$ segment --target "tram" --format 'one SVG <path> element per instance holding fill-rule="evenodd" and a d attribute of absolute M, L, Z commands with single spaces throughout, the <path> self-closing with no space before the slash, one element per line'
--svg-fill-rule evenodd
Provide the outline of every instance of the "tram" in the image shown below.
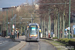
<path fill-rule="evenodd" d="M 29 25 L 27 27 L 26 40 L 27 41 L 39 41 L 39 24 L 35 23 L 29 23 Z"/>

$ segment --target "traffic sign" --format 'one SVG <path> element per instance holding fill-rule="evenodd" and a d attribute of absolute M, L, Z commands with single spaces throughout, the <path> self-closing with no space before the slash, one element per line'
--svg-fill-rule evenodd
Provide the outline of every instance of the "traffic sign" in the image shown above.
<path fill-rule="evenodd" d="M 70 30 L 70 27 L 66 28 L 69 30 Z"/>
<path fill-rule="evenodd" d="M 15 27 L 15 25 L 12 25 L 13 30 Z"/>

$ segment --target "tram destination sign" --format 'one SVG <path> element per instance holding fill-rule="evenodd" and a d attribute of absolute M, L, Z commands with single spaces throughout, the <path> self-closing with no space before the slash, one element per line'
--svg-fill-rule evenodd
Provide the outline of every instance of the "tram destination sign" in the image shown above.
<path fill-rule="evenodd" d="M 35 26 L 29 26 L 32 27 L 37 27 Z"/>

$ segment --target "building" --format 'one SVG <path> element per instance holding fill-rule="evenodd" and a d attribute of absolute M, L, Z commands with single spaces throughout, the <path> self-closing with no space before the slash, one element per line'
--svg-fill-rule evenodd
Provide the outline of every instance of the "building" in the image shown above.
<path fill-rule="evenodd" d="M 37 4 L 35 4 L 35 9 L 38 10 L 39 9 L 39 5 Z"/>

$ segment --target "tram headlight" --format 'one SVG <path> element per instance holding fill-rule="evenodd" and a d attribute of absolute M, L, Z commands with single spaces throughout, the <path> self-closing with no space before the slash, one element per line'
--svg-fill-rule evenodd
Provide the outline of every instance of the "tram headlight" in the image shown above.
<path fill-rule="evenodd" d="M 39 36 L 37 35 L 37 33 L 35 37 Z"/>
<path fill-rule="evenodd" d="M 36 35 L 30 35 L 30 37 L 36 37 Z"/>

